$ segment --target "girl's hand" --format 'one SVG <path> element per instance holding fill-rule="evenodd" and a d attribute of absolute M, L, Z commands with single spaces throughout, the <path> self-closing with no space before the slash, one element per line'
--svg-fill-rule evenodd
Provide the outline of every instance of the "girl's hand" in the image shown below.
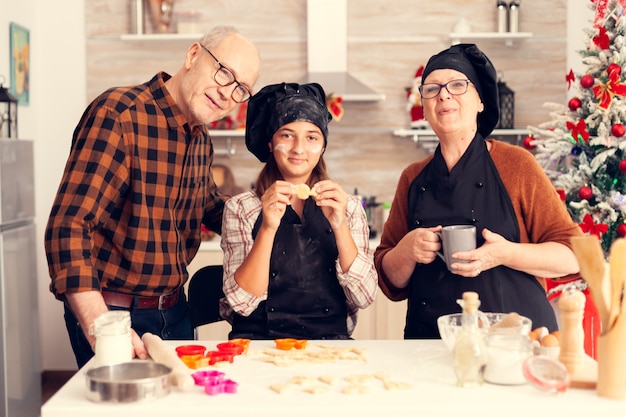
<path fill-rule="evenodd" d="M 290 198 L 293 193 L 293 188 L 291 184 L 285 181 L 278 180 L 269 187 L 261 197 L 263 220 L 263 225 L 274 230 L 278 229 L 281 220 L 286 210 L 286 206 L 290 204 Z"/>
<path fill-rule="evenodd" d="M 318 206 L 320 206 L 325 216 L 331 225 L 332 228 L 335 229 L 345 222 L 347 205 L 347 195 L 343 189 L 336 183 L 330 180 L 323 180 L 314 185 L 313 188 L 317 194 L 314 198 Z"/>

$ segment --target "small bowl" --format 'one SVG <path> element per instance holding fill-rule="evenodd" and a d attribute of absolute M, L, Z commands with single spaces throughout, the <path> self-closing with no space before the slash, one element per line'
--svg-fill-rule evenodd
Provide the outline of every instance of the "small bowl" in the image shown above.
<path fill-rule="evenodd" d="M 86 372 L 86 382 L 87 388 L 86 395 L 89 400 L 96 402 L 127 403 L 150 400 L 166 396 L 170 391 L 170 376 L 172 369 L 162 364 L 151 361 L 136 360 L 129 362 L 93 368 Z"/>
<path fill-rule="evenodd" d="M 446 346 L 450 351 L 453 349 L 457 335 L 461 329 L 462 323 L 462 313 L 455 313 L 441 316 L 437 320 L 437 324 L 441 338 Z M 520 315 L 521 323 L 519 326 L 509 327 L 502 327 L 497 330 L 491 330 L 490 333 L 498 333 L 528 335 L 531 330 L 532 322 L 529 318 Z M 501 321 L 509 313 L 499 313 L 487 312 L 479 314 L 479 325 L 486 333 L 492 325 Z"/>

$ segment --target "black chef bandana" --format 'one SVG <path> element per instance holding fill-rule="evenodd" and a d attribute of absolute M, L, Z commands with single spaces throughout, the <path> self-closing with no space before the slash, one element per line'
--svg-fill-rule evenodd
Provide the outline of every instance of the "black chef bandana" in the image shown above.
<path fill-rule="evenodd" d="M 440 69 L 452 69 L 463 73 L 475 86 L 485 108 L 478 116 L 478 132 L 485 138 L 492 132 L 499 120 L 499 96 L 497 84 L 497 74 L 493 65 L 487 56 L 474 44 L 457 44 L 431 57 L 427 63 L 422 75 L 422 85 L 432 71 Z"/>
<path fill-rule="evenodd" d="M 270 154 L 268 144 L 276 131 L 283 126 L 294 121 L 304 121 L 312 123 L 319 127 L 324 137 L 324 144 L 326 148 L 328 133 L 328 122 L 333 118 L 326 108 L 326 95 L 322 87 L 316 83 L 303 84 L 291 83 L 282 83 L 265 86 L 249 100 L 247 111 L 245 140 L 247 148 L 262 162 L 266 162 Z"/>

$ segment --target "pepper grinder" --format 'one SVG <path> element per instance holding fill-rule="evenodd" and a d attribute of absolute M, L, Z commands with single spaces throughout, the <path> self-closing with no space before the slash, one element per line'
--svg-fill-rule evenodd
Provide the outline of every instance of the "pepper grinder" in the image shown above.
<path fill-rule="evenodd" d="M 584 352 L 584 331 L 582 325 L 585 301 L 585 297 L 580 290 L 572 288 L 563 291 L 559 298 L 558 305 L 561 311 L 562 328 L 561 333 L 559 361 L 563 363 L 570 374 L 576 373 L 580 368 L 582 363 Z"/>

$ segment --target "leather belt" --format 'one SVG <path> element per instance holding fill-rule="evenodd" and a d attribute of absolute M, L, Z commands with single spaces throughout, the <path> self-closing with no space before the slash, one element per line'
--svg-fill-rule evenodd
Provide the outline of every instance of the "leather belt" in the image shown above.
<path fill-rule="evenodd" d="M 106 290 L 102 290 L 102 295 L 106 304 L 110 306 L 132 309 L 132 308 L 143 309 L 154 309 L 163 310 L 168 309 L 176 305 L 179 299 L 181 289 L 180 288 L 171 293 L 159 296 L 141 296 L 126 294 L 118 292 Z"/>

